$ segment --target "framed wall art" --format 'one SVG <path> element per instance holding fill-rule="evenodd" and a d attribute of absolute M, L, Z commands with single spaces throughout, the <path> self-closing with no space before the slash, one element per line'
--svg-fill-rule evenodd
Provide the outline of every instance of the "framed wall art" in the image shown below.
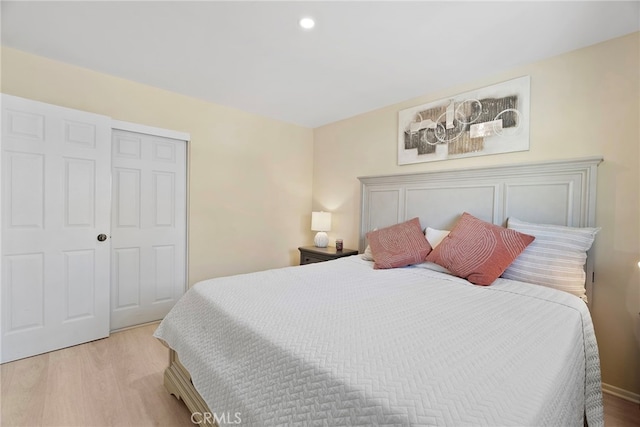
<path fill-rule="evenodd" d="M 530 76 L 525 76 L 497 84 L 403 110 L 399 111 L 398 142 L 398 165 L 518 151 L 525 151 L 529 149 L 529 126 Z"/>

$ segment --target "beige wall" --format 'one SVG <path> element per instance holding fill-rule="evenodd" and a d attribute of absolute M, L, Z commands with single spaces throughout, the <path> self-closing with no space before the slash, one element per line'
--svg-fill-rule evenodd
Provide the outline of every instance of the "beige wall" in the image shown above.
<path fill-rule="evenodd" d="M 605 161 L 599 166 L 596 222 L 603 229 L 597 236 L 594 251 L 596 280 L 594 291 L 592 312 L 601 354 L 603 382 L 640 395 L 640 270 L 636 264 L 640 259 L 640 186 L 639 33 L 627 36 L 427 95 L 315 129 L 314 142 L 313 208 L 334 211 L 334 225 L 329 239 L 343 238 L 345 247 L 357 248 L 359 205 L 359 176 L 405 173 L 512 163 L 602 155 Z M 397 165 L 397 118 L 399 110 L 514 78 L 524 75 L 531 75 L 530 151 L 401 166 Z"/>
<path fill-rule="evenodd" d="M 2 48 L 1 91 L 13 95 L 110 116 L 115 119 L 190 133 L 190 194 L 189 271 L 190 285 L 202 279 L 297 264 L 298 256 L 297 247 L 309 239 L 312 175 L 312 130 L 210 103 L 7 48 Z"/>

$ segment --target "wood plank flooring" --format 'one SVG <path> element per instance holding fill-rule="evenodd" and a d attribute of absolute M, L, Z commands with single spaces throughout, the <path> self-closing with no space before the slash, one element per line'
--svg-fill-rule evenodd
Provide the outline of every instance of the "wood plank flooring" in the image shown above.
<path fill-rule="evenodd" d="M 183 403 L 167 393 L 163 385 L 163 371 L 168 361 L 168 350 L 152 336 L 157 324 L 151 324 L 116 333 L 105 339 L 5 364 L 0 367 L 1 397 L 0 426 L 20 426 L 193 426 L 190 420 L 190 413 Z M 605 427 L 640 427 L 640 405 L 605 394 Z"/>
<path fill-rule="evenodd" d="M 194 426 L 190 421 L 191 414 L 183 403 L 167 393 L 163 385 L 163 372 L 168 362 L 168 350 L 152 336 L 157 324 L 152 324 L 116 333 L 108 338 L 1 365 L 1 408 L 0 425 L 6 426 Z"/>
<path fill-rule="evenodd" d="M 607 427 L 640 427 L 640 404 L 634 403 L 621 398 L 616 397 L 610 394 L 604 393 L 605 425 Z"/>

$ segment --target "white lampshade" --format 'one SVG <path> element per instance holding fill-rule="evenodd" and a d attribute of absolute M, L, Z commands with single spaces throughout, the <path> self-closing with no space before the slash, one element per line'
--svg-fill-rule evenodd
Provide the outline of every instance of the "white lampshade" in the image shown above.
<path fill-rule="evenodd" d="M 311 225 L 313 231 L 318 231 L 314 239 L 314 243 L 316 247 L 326 248 L 328 245 L 329 240 L 326 231 L 330 231 L 331 227 L 331 213 L 327 212 L 312 212 L 312 227 Z"/>
<path fill-rule="evenodd" d="M 320 212 L 312 212 L 312 222 L 311 229 L 314 231 L 331 231 L 331 212 Z"/>

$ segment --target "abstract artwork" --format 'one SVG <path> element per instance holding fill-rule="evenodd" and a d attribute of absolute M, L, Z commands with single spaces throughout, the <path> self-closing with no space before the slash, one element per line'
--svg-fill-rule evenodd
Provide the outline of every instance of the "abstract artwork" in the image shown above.
<path fill-rule="evenodd" d="M 529 149 L 529 111 L 530 79 L 528 75 L 519 78 L 400 111 L 398 133 L 398 165 L 518 151 L 525 151 Z"/>

